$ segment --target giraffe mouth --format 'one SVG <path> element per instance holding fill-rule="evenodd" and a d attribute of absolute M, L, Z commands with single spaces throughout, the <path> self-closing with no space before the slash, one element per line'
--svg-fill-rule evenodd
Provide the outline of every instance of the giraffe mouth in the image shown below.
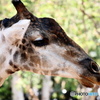
<path fill-rule="evenodd" d="M 100 85 L 100 74 L 92 76 L 90 76 L 86 77 L 88 76 L 80 75 L 80 77 L 81 77 L 78 81 L 83 85 L 86 87 L 90 87 L 90 88 L 94 87 L 95 83 L 96 85 Z"/>

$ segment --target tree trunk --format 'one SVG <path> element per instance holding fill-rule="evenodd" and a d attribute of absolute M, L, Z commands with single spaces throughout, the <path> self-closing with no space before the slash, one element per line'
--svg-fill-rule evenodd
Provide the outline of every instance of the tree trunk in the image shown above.
<path fill-rule="evenodd" d="M 44 76 L 43 81 L 42 94 L 42 100 L 50 100 L 50 96 L 51 88 L 51 77 L 49 76 Z"/>
<path fill-rule="evenodd" d="M 12 100 L 24 100 L 24 96 L 22 86 L 18 84 L 20 80 L 20 78 L 16 72 L 12 77 L 11 85 L 12 91 Z"/>

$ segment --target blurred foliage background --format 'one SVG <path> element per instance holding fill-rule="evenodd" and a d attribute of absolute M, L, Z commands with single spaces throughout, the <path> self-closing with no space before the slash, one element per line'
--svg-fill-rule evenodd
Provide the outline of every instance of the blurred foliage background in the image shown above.
<path fill-rule="evenodd" d="M 26 6 L 29 10 L 31 12 L 36 16 L 39 17 L 50 17 L 55 19 L 65 31 L 68 36 L 70 37 L 82 47 L 100 66 L 100 0 L 54 0 L 22 0 Z M 43 83 L 44 79 L 45 80 L 44 76 L 28 72 L 18 72 L 17 74 L 12 76 L 13 77 L 8 78 L 4 85 L 0 88 L 0 100 L 15 100 L 13 96 L 13 86 L 12 81 L 14 77 L 18 76 L 17 85 L 16 87 L 23 92 L 24 100 L 33 100 L 32 97 L 30 90 L 31 88 L 33 92 L 34 91 L 38 91 L 36 93 L 37 97 L 41 100 L 43 100 L 43 98 L 41 97 L 43 93 L 42 89 L 44 88 Z M 47 100 L 75 100 L 79 99 L 81 100 L 85 100 L 87 99 L 86 98 L 84 99 L 84 96 L 74 96 L 72 97 L 69 95 L 70 91 L 87 91 L 87 89 L 79 84 L 76 80 L 72 79 L 65 78 L 59 77 L 47 77 L 48 81 L 50 81 L 50 95 L 49 99 L 44 99 Z M 11 0 L 0 0 L 0 20 L 6 18 L 10 18 L 16 14 L 16 10 L 15 9 L 11 3 Z M 19 92 L 16 89 L 17 93 Z M 92 99 L 90 100 L 95 100 L 93 99 Z M 16 99 L 19 100 L 21 99 Z M 33 99 L 36 100 L 38 99 Z"/>

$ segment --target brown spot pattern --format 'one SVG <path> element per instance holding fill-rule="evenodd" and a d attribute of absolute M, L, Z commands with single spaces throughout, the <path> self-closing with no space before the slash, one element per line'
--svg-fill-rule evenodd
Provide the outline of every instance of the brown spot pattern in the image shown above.
<path fill-rule="evenodd" d="M 16 51 L 13 56 L 14 61 L 17 62 L 17 60 L 19 53 L 20 52 Z"/>
<path fill-rule="evenodd" d="M 40 71 L 36 69 L 31 70 L 36 73 L 38 73 Z"/>
<path fill-rule="evenodd" d="M 27 56 L 25 52 L 21 54 L 21 62 L 23 62 L 27 61 Z"/>
<path fill-rule="evenodd" d="M 22 43 L 25 44 L 26 42 L 26 40 L 24 39 L 22 39 Z"/>
<path fill-rule="evenodd" d="M 34 62 L 35 64 L 39 64 L 40 62 L 40 60 L 38 56 L 30 56 L 30 61 Z"/>
<path fill-rule="evenodd" d="M 23 67 L 25 70 L 29 70 L 31 69 L 27 66 L 29 65 L 23 65 Z"/>
<path fill-rule="evenodd" d="M 10 60 L 9 64 L 12 66 L 13 66 L 13 62 Z"/>
<path fill-rule="evenodd" d="M 35 66 L 34 65 L 32 62 L 28 64 L 31 66 Z"/>
<path fill-rule="evenodd" d="M 2 81 L 3 78 L 0 77 L 0 81 Z"/>
<path fill-rule="evenodd" d="M 28 50 L 28 53 L 34 53 L 34 50 L 32 48 L 28 48 L 27 52 Z"/>
<path fill-rule="evenodd" d="M 15 72 L 10 69 L 8 69 L 6 70 L 7 74 L 13 74 Z"/>

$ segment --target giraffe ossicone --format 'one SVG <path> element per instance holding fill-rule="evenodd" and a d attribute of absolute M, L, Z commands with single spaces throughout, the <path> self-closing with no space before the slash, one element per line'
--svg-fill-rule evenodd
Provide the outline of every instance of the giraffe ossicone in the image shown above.
<path fill-rule="evenodd" d="M 76 44 L 73 40 L 69 38 L 63 30 L 55 20 L 51 18 L 38 18 L 31 14 L 26 8 L 20 0 L 12 0 L 12 2 L 15 7 L 17 11 L 17 14 L 10 19 L 4 19 L 0 21 L 0 39 L 0 84 L 3 84 L 4 80 L 11 74 L 19 70 L 23 70 L 32 72 L 45 75 L 58 76 L 77 79 L 81 84 L 87 87 L 93 87 L 95 83 L 96 85 L 100 85 L 100 72 L 99 67 L 96 63 L 96 62 L 91 59 L 80 46 Z"/>

